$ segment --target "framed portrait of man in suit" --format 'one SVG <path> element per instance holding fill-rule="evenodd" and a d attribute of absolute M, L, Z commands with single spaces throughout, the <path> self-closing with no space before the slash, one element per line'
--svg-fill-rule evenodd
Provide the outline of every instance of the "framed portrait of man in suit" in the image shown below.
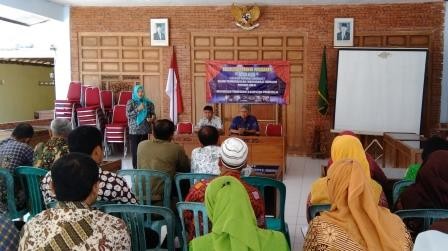
<path fill-rule="evenodd" d="M 168 21 L 167 17 L 162 19 L 151 19 L 150 22 L 150 33 L 149 31 L 150 36 L 151 46 L 169 46 L 169 36 Z"/>
<path fill-rule="evenodd" d="M 334 25 L 334 46 L 337 47 L 353 46 L 353 42 L 354 32 L 353 34 L 354 26 L 354 19 L 352 18 L 335 18 Z"/>

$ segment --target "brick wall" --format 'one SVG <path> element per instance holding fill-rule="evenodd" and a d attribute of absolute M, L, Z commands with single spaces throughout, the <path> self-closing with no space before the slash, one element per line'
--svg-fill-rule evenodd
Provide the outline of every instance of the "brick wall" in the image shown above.
<path fill-rule="evenodd" d="M 363 5 L 284 6 L 261 6 L 260 26 L 255 32 L 294 32 L 294 31 L 307 33 L 307 41 L 305 65 L 306 115 L 305 132 L 307 136 L 307 153 L 311 152 L 314 129 L 320 118 L 316 108 L 317 92 L 317 85 L 320 71 L 321 55 L 323 46 L 327 46 L 327 59 L 330 101 L 332 105 L 329 118 L 324 119 L 324 126 L 330 128 L 333 120 L 332 116 L 334 109 L 337 50 L 333 48 L 333 23 L 335 17 L 354 17 L 354 33 L 375 34 L 416 31 L 422 31 L 431 33 L 430 58 L 430 92 L 428 113 L 425 117 L 425 124 L 432 126 L 439 122 L 443 39 L 442 35 L 444 20 L 444 2 L 437 3 L 405 4 Z M 185 113 L 180 117 L 180 121 L 190 121 L 192 112 L 190 64 L 190 33 L 199 31 L 245 33 L 234 25 L 229 7 L 136 7 L 126 8 L 74 7 L 71 11 L 72 74 L 73 81 L 79 79 L 77 32 L 148 32 L 150 18 L 169 18 L 170 36 L 170 45 L 175 45 L 184 100 Z M 171 50 L 167 47 L 163 52 L 165 59 L 163 72 L 165 76 L 168 67 Z"/>

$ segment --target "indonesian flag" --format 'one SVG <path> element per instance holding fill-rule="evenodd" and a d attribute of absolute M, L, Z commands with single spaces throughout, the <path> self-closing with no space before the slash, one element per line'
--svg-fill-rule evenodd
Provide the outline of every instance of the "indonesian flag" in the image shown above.
<path fill-rule="evenodd" d="M 176 125 L 178 121 L 178 114 L 183 113 L 183 107 L 181 91 L 178 71 L 176 58 L 174 50 L 173 51 L 170 68 L 168 72 L 168 76 L 167 81 L 166 90 L 165 90 L 170 99 L 170 117 L 174 124 Z"/>

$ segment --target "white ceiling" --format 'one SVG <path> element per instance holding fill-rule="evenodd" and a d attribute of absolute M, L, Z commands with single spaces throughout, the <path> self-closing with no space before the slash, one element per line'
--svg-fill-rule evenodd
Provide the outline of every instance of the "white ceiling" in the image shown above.
<path fill-rule="evenodd" d="M 371 3 L 375 4 L 390 3 L 409 3 L 432 2 L 443 2 L 443 0 L 239 0 L 235 1 L 215 0 L 48 0 L 48 1 L 61 4 L 75 6 L 219 6 L 225 6 L 230 5 L 233 3 L 244 5 L 251 5 L 255 3 L 258 5 L 317 5 L 340 4 L 367 4 Z"/>

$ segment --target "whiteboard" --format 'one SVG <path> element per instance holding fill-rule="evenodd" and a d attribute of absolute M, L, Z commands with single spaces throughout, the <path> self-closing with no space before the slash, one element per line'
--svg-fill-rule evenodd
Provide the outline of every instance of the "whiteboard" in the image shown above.
<path fill-rule="evenodd" d="M 349 130 L 376 135 L 385 132 L 403 132 L 420 134 L 420 129 L 427 51 L 423 49 L 414 50 L 410 49 L 339 49 L 338 62 L 336 97 L 334 130 Z"/>

